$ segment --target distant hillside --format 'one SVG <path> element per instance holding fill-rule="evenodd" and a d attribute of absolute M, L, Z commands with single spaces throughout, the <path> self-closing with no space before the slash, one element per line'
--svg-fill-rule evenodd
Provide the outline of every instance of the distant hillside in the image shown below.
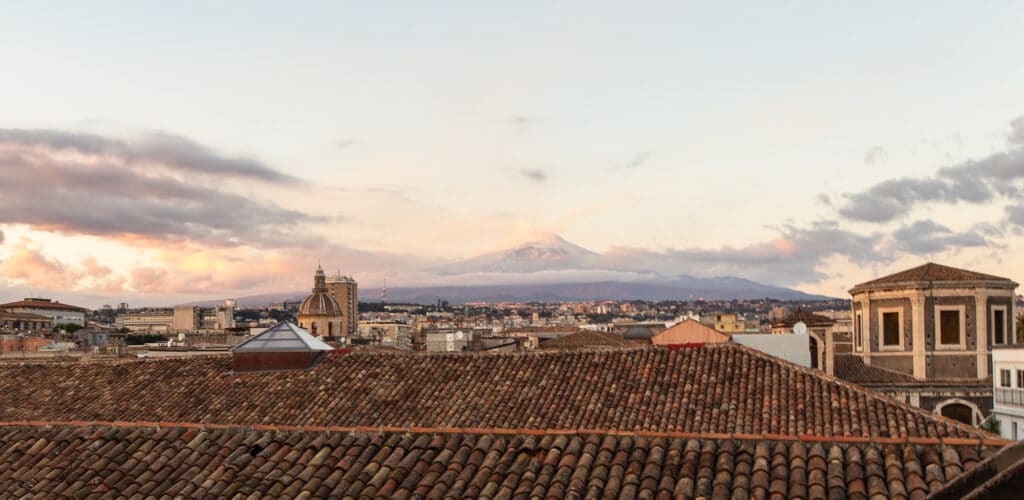
<path fill-rule="evenodd" d="M 646 259 L 641 263 L 619 257 L 614 259 L 582 247 L 553 234 L 548 234 L 539 239 L 510 248 L 455 262 L 424 271 L 418 279 L 428 285 L 388 289 L 389 300 L 396 302 L 433 303 L 440 299 L 453 303 L 474 302 L 618 300 L 719 300 L 771 298 L 785 300 L 823 300 L 831 297 L 809 294 L 798 290 L 764 284 L 733 276 L 697 277 L 688 274 L 693 270 L 679 269 L 680 264 L 669 258 Z M 241 306 L 263 306 L 288 300 L 302 300 L 309 292 L 301 291 L 248 296 L 237 299 Z M 361 288 L 359 296 L 376 302 L 380 296 L 380 288 Z M 213 305 L 220 301 L 203 301 L 197 305 Z"/>

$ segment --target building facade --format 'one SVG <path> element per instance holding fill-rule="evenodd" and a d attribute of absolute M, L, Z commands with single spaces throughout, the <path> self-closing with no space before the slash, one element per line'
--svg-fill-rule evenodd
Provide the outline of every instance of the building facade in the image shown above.
<path fill-rule="evenodd" d="M 24 300 L 0 305 L 0 310 L 8 312 L 33 314 L 45 316 L 51 319 L 53 325 L 70 324 L 85 326 L 85 316 L 87 309 L 44 298 L 25 298 Z"/>
<path fill-rule="evenodd" d="M 1006 278 L 930 263 L 921 266 L 857 285 L 851 289 L 853 328 L 852 356 L 865 366 L 910 376 L 914 382 L 902 382 L 888 391 L 884 386 L 878 389 L 906 399 L 911 404 L 976 425 L 992 410 L 991 375 L 992 347 L 1012 344 L 1016 283 Z"/>
<path fill-rule="evenodd" d="M 319 265 L 314 275 L 314 285 L 311 294 L 304 299 L 300 305 L 297 315 L 299 327 L 306 330 L 315 337 L 331 340 L 345 340 L 346 336 L 342 334 L 342 325 L 343 319 L 342 312 L 335 298 L 328 291 L 325 274 Z"/>
<path fill-rule="evenodd" d="M 51 330 L 53 326 L 51 318 L 42 315 L 27 313 L 19 313 L 0 311 L 0 331 L 28 331 Z"/>
<path fill-rule="evenodd" d="M 339 270 L 335 276 L 326 278 L 326 285 L 328 291 L 338 304 L 341 314 L 342 319 L 340 325 L 339 335 L 343 337 L 350 337 L 355 335 L 358 331 L 359 326 L 358 307 L 358 285 L 354 279 L 350 276 L 343 276 Z"/>
<path fill-rule="evenodd" d="M 838 352 L 836 348 L 835 321 L 829 317 L 799 309 L 770 324 L 770 330 L 772 334 L 794 334 L 794 326 L 801 322 L 806 328 L 808 338 L 807 347 L 810 358 L 810 367 L 820 369 L 832 375 L 834 364 L 832 360 L 834 354 Z M 839 344 L 849 349 L 849 339 L 838 338 Z"/>
<path fill-rule="evenodd" d="M 115 324 L 116 328 L 138 333 L 167 333 L 174 330 L 175 318 L 175 312 L 172 310 L 162 310 L 157 310 L 126 312 L 118 314 L 115 319 Z"/>
<path fill-rule="evenodd" d="M 999 431 L 1002 436 L 1009 439 L 1018 440 L 1024 439 L 1024 345 L 1003 346 L 994 346 L 992 351 L 993 367 L 993 404 L 992 417 L 999 421 Z"/>

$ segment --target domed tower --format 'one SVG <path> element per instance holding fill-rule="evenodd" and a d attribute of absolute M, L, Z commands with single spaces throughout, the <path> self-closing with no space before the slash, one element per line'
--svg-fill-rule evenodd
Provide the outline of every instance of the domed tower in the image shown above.
<path fill-rule="evenodd" d="M 341 309 L 336 300 L 328 291 L 325 273 L 319 265 L 314 275 L 314 286 L 311 294 L 304 299 L 299 308 L 297 316 L 299 323 L 299 327 L 307 330 L 315 336 L 330 340 L 334 340 L 342 336 L 342 327 L 343 317 Z"/>

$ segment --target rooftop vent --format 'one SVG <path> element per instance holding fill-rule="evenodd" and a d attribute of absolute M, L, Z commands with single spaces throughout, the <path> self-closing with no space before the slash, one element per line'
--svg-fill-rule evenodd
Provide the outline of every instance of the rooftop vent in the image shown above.
<path fill-rule="evenodd" d="M 312 367 L 328 352 L 334 348 L 313 336 L 305 330 L 289 322 L 279 322 L 278 324 L 232 348 L 234 372 L 282 371 L 287 370 L 304 370 Z"/>

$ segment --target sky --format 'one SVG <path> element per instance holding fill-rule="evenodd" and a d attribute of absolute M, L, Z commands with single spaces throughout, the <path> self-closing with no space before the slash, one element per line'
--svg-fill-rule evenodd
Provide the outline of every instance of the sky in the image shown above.
<path fill-rule="evenodd" d="M 365 2 L 20 2 L 5 6 L 0 31 L 0 301 L 36 294 L 91 307 L 106 304 L 158 305 L 308 288 L 316 264 L 354 276 L 363 287 L 417 285 L 431 280 L 424 270 L 555 234 L 635 271 L 737 276 L 843 298 L 856 283 L 930 261 L 1024 280 L 1024 196 L 1024 5 L 1019 2 Z"/>

